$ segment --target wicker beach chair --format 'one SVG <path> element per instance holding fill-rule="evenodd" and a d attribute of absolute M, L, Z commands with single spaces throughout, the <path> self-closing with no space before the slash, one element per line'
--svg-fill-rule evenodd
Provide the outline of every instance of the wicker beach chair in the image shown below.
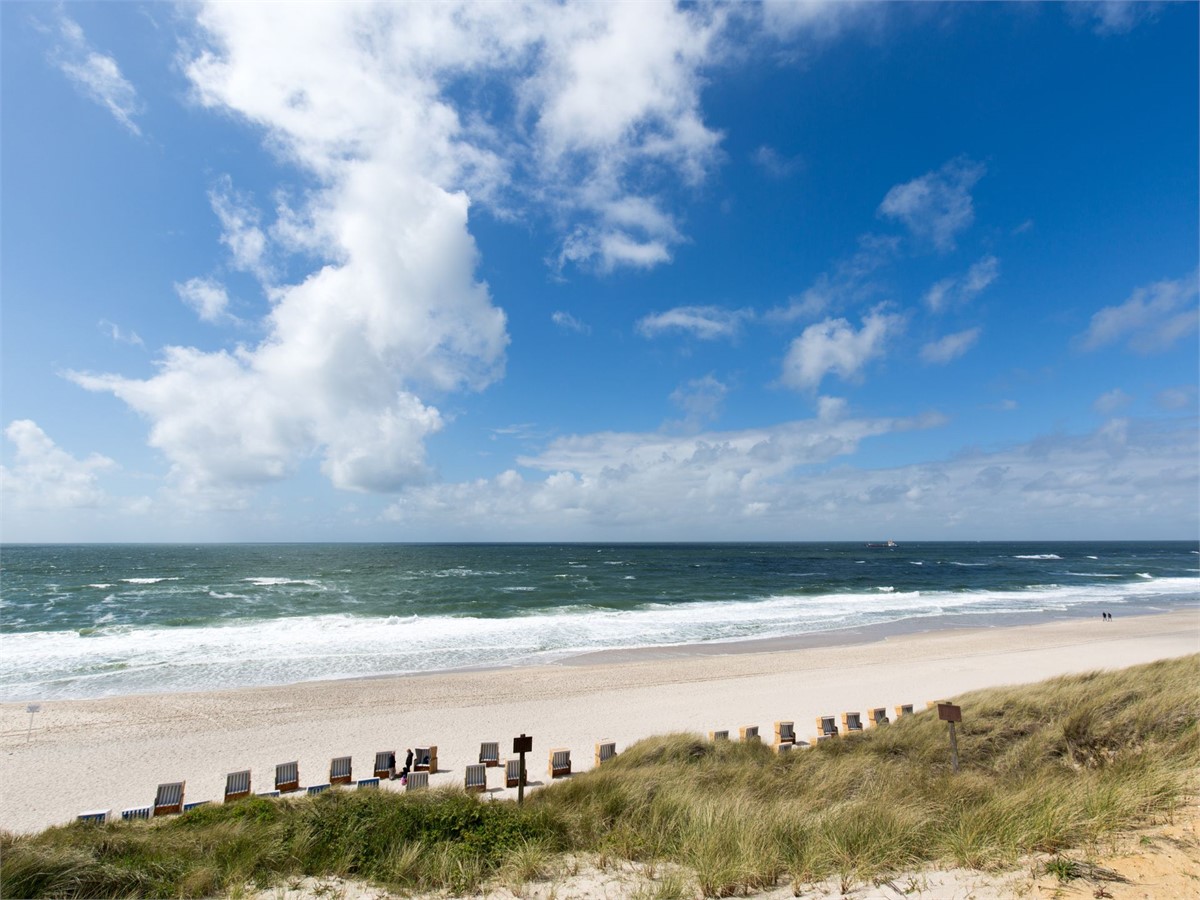
<path fill-rule="evenodd" d="M 887 715 L 886 707 L 868 709 L 868 719 L 873 729 L 890 723 L 890 719 Z"/>
<path fill-rule="evenodd" d="M 122 821 L 130 821 L 143 819 L 148 820 L 152 817 L 153 811 L 153 806 L 138 807 L 123 809 L 121 815 Z"/>
<path fill-rule="evenodd" d="M 761 738 L 759 732 L 759 727 L 755 725 L 753 726 L 743 726 L 739 728 L 739 739 L 743 742 L 760 742 Z"/>
<path fill-rule="evenodd" d="M 598 766 L 617 755 L 615 742 L 608 740 L 602 740 L 596 743 L 594 763 Z"/>
<path fill-rule="evenodd" d="M 180 814 L 183 809 L 185 782 L 178 782 L 174 783 L 166 783 L 158 785 L 153 810 L 154 817 L 170 814 Z"/>
<path fill-rule="evenodd" d="M 505 761 L 505 785 L 508 789 L 520 786 L 520 758 L 512 758 Z M 528 773 L 526 773 L 526 784 L 528 781 Z"/>
<path fill-rule="evenodd" d="M 189 802 L 184 804 L 182 810 L 185 813 L 204 806 L 210 805 L 212 801 L 208 800 L 197 801 Z"/>
<path fill-rule="evenodd" d="M 245 770 L 234 772 L 228 773 L 225 788 L 224 799 L 226 803 L 251 795 L 251 770 Z"/>
<path fill-rule="evenodd" d="M 790 744 L 794 744 L 796 740 L 794 725 L 794 721 L 776 721 L 774 724 L 775 745 Z"/>
<path fill-rule="evenodd" d="M 396 754 L 394 750 L 388 751 L 380 751 L 376 753 L 373 773 L 375 777 L 383 779 L 391 779 L 395 777 L 395 770 Z"/>
<path fill-rule="evenodd" d="M 105 824 L 112 813 L 111 809 L 93 810 L 80 813 L 77 817 L 77 821 L 85 823 L 96 824 Z"/>
<path fill-rule="evenodd" d="M 488 767 L 496 767 L 500 765 L 499 750 L 499 742 L 481 742 L 478 762 Z"/>
<path fill-rule="evenodd" d="M 300 782 L 298 772 L 298 761 L 294 761 L 276 765 L 275 789 L 282 794 L 300 790 Z"/>
<path fill-rule="evenodd" d="M 419 747 L 415 748 L 415 753 L 413 771 L 421 772 L 436 773 L 438 770 L 438 749 L 436 745 L 431 745 L 428 747 Z"/>
<path fill-rule="evenodd" d="M 357 780 L 356 787 L 358 790 L 369 789 L 380 789 L 380 778 L 375 777 L 364 779 Z"/>
<path fill-rule="evenodd" d="M 831 716 L 825 716 L 816 718 L 817 736 L 818 742 L 835 738 L 839 736 L 839 731 L 835 717 Z"/>
<path fill-rule="evenodd" d="M 330 784 L 349 784 L 353 781 L 352 772 L 352 757 L 348 756 L 331 759 L 329 779 Z"/>
<path fill-rule="evenodd" d="M 484 792 L 487 788 L 487 768 L 486 764 L 481 763 L 479 764 L 467 765 L 465 768 L 464 789 L 469 792 Z"/>
<path fill-rule="evenodd" d="M 428 772 L 414 772 L 409 773 L 407 777 L 406 791 L 411 791 L 428 789 L 429 785 L 429 777 Z"/>
<path fill-rule="evenodd" d="M 558 748 L 549 750 L 549 774 L 552 779 L 571 775 L 571 763 L 570 750 L 566 748 Z"/>
<path fill-rule="evenodd" d="M 847 734 L 854 732 L 862 732 L 864 729 L 860 713 L 856 712 L 843 712 L 842 717 L 843 732 Z"/>
<path fill-rule="evenodd" d="M 729 740 L 729 730 L 715 730 L 710 732 L 709 733 L 709 739 L 714 742 L 722 740 Z"/>
<path fill-rule="evenodd" d="M 319 795 L 330 789 L 332 785 L 331 783 L 324 783 L 326 784 L 311 785 L 306 788 L 306 795 L 311 796 Z"/>
<path fill-rule="evenodd" d="M 914 714 L 914 708 L 912 704 L 907 704 L 905 705 L 898 705 L 894 707 L 895 713 L 897 719 L 901 718 L 905 716 L 910 716 Z"/>

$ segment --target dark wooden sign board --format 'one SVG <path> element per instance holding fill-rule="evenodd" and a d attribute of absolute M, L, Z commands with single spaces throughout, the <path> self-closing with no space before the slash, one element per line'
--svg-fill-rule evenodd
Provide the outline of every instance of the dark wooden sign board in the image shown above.
<path fill-rule="evenodd" d="M 523 799 L 526 777 L 525 754 L 532 751 L 533 742 L 533 738 L 522 733 L 520 736 L 514 738 L 513 743 L 513 752 L 517 754 L 519 758 L 518 805 L 523 804 Z"/>
<path fill-rule="evenodd" d="M 957 705 L 946 703 L 939 703 L 937 707 L 939 719 L 943 721 L 961 723 L 962 719 L 961 708 Z"/>

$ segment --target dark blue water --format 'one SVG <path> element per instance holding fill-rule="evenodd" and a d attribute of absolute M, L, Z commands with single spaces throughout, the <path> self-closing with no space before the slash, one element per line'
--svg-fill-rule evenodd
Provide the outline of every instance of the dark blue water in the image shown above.
<path fill-rule="evenodd" d="M 1200 600 L 1200 554 L 1191 542 L 1125 543 L 930 543 L 878 549 L 860 544 L 571 545 L 158 545 L 8 546 L 0 549 L 0 699 L 98 696 L 150 691 L 202 689 L 546 661 L 589 650 L 803 635 L 867 626 L 960 623 L 965 616 L 981 625 L 1038 617 L 1195 608 Z"/>

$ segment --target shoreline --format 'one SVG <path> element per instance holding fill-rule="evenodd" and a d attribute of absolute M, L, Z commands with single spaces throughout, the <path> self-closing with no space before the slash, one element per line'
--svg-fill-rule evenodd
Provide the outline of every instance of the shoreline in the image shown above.
<path fill-rule="evenodd" d="M 375 751 L 437 744 L 441 771 L 430 779 L 432 786 L 462 784 L 464 766 L 476 761 L 480 741 L 499 740 L 503 759 L 518 732 L 535 736 L 529 764 L 532 789 L 545 782 L 549 748 L 570 748 L 575 772 L 591 768 L 595 741 L 616 740 L 618 751 L 641 738 L 673 731 L 705 732 L 756 724 L 769 742 L 774 720 L 794 720 L 798 739 L 811 741 L 814 717 L 870 708 L 952 697 L 979 688 L 1038 681 L 1056 675 L 1115 668 L 1200 652 L 1200 612 L 1187 610 L 1102 621 L 1098 618 L 1068 618 L 1035 624 L 940 629 L 878 637 L 844 634 L 838 643 L 807 647 L 777 646 L 777 640 L 724 643 L 717 652 L 660 655 L 665 648 L 596 652 L 545 665 L 308 682 L 282 686 L 42 702 L 28 741 L 29 716 L 24 703 L 0 703 L 0 828 L 24 833 L 71 820 L 84 809 L 119 809 L 151 803 L 157 783 L 187 780 L 186 800 L 220 800 L 226 772 L 251 768 L 254 791 L 271 789 L 275 763 L 298 760 L 302 785 L 326 782 L 331 757 L 352 755 L 356 778 L 369 777 Z M 489 770 L 489 796 L 508 796 L 497 771 Z"/>

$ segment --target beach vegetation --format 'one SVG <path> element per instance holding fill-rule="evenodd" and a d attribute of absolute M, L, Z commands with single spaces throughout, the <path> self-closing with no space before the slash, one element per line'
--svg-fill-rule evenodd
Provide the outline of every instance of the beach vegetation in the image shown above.
<path fill-rule="evenodd" d="M 1035 853 L 1044 855 L 1043 870 L 1064 879 L 1075 877 L 1079 864 L 1066 855 L 1166 815 L 1196 790 L 1200 759 L 1200 655 L 1118 671 L 1060 678 L 1037 685 L 980 691 L 956 698 L 964 713 L 958 736 L 961 773 L 951 771 L 946 724 L 926 711 L 875 729 L 780 755 L 765 744 L 707 740 L 694 734 L 671 734 L 637 742 L 601 766 L 536 790 L 521 807 L 448 789 L 409 794 L 386 791 L 329 791 L 312 798 L 271 800 L 255 797 L 153 822 L 62 826 L 34 835 L 0 837 L 0 897 L 180 897 L 229 896 L 307 876 L 362 879 L 401 893 L 434 890 L 473 894 L 490 882 L 512 886 L 550 876 L 564 860 L 629 861 L 663 879 L 648 878 L 647 897 L 728 896 L 790 883 L 796 888 L 832 877 L 845 888 L 938 864 L 988 870 L 1014 868 Z"/>

